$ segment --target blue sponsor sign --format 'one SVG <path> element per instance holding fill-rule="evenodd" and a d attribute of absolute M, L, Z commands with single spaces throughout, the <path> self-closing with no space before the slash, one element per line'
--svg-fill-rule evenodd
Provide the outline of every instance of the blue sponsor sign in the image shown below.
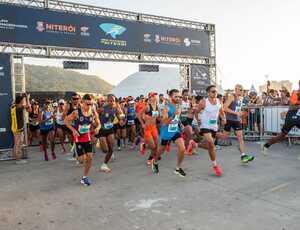
<path fill-rule="evenodd" d="M 1 110 L 0 117 L 0 149 L 8 149 L 13 147 L 13 136 L 11 130 L 11 124 L 10 107 L 12 103 L 13 99 L 12 95 L 12 91 L 11 68 L 11 64 L 10 55 L 4 54 L 0 54 L 0 106 Z"/>
<path fill-rule="evenodd" d="M 167 26 L 163 25 L 150 24 L 134 21 L 120 20 L 107 17 L 92 16 L 88 16 L 42 9 L 0 4 L 0 42 L 5 42 L 49 46 L 64 47 L 81 48 L 116 51 L 124 51 L 138 53 L 158 54 L 209 57 L 209 37 L 208 32 L 194 30 Z"/>

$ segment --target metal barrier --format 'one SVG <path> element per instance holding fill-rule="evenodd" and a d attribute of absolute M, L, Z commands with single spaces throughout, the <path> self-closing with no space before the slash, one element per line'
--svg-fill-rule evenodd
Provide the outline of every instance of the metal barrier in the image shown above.
<path fill-rule="evenodd" d="M 246 140 L 260 140 L 267 139 L 271 137 L 280 133 L 285 121 L 286 114 L 289 108 L 288 106 L 249 106 L 243 109 L 244 113 L 242 120 L 244 135 Z M 286 136 L 289 138 L 296 138 L 300 137 L 300 129 L 295 128 Z"/>

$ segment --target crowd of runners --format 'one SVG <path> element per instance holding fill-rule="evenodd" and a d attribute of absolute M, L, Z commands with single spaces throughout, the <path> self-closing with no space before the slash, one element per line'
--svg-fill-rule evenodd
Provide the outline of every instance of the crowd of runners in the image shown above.
<path fill-rule="evenodd" d="M 222 176 L 222 169 L 217 161 L 216 148 L 216 139 L 227 139 L 230 132 L 234 132 L 239 144 L 239 156 L 242 163 L 246 164 L 254 160 L 254 156 L 246 151 L 243 136 L 241 120 L 243 105 L 243 89 L 242 85 L 236 85 L 234 93 L 225 98 L 218 94 L 216 86 L 212 85 L 207 88 L 207 97 L 191 96 L 187 90 L 180 91 L 176 89 L 169 90 L 167 96 L 150 91 L 146 96 L 142 95 L 136 98 L 129 96 L 125 98 L 118 98 L 113 95 L 109 95 L 95 99 L 92 95 L 86 94 L 82 97 L 74 92 L 70 102 L 61 99 L 56 102 L 48 100 L 41 104 L 36 101 L 29 102 L 27 95 L 17 97 L 15 105 L 17 114 L 19 108 L 25 108 L 29 113 L 29 145 L 34 140 L 40 144 L 40 148 L 43 153 L 45 161 L 56 160 L 55 146 L 56 140 L 59 140 L 62 152 L 65 153 L 71 151 L 75 160 L 84 167 L 81 183 L 86 186 L 90 185 L 89 173 L 96 150 L 98 146 L 105 155 L 103 162 L 100 167 L 101 171 L 107 173 L 112 171 L 108 163 L 116 157 L 115 150 L 122 151 L 125 147 L 138 151 L 143 155 L 147 155 L 146 164 L 151 167 L 154 174 L 159 174 L 159 162 L 162 158 L 162 154 L 170 152 L 170 145 L 174 143 L 177 150 L 177 160 L 174 173 L 182 177 L 187 176 L 182 166 L 185 155 L 192 156 L 195 148 L 203 148 L 207 150 L 211 162 L 212 172 L 217 176 Z M 282 140 L 294 126 L 300 128 L 300 87 L 291 97 L 290 106 L 282 132 L 264 145 L 265 152 L 273 144 Z M 15 126 L 15 143 L 18 139 L 18 126 L 22 126 L 22 122 L 17 119 Z M 66 139 L 70 144 L 69 148 L 65 143 Z M 50 157 L 48 150 L 50 146 Z"/>

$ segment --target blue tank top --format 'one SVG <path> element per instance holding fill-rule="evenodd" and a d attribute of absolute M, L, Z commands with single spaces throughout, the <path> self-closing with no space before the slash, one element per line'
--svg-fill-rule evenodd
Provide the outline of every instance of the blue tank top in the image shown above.
<path fill-rule="evenodd" d="M 109 129 L 113 128 L 113 122 L 116 116 L 117 110 L 115 108 L 111 108 L 108 106 L 104 106 L 103 109 L 102 114 L 101 112 L 100 117 L 101 127 L 104 129 Z"/>
<path fill-rule="evenodd" d="M 128 107 L 127 112 L 127 123 L 130 124 L 134 124 L 136 116 L 135 109 L 134 107 Z"/>
<path fill-rule="evenodd" d="M 52 128 L 53 128 L 54 124 L 53 118 L 50 119 L 40 124 L 40 129 L 43 130 L 48 130 Z M 53 115 L 53 112 L 49 111 L 42 111 L 42 120 L 45 120 L 49 118 Z"/>
<path fill-rule="evenodd" d="M 229 109 L 230 109 L 236 112 L 240 112 L 242 107 L 242 100 L 237 100 L 235 97 L 235 100 L 230 104 Z M 226 113 L 226 119 L 232 121 L 240 121 L 240 118 L 236 115 L 230 113 Z"/>
<path fill-rule="evenodd" d="M 161 124 L 160 133 L 161 139 L 165 140 L 169 140 L 176 135 L 176 134 L 180 132 L 179 125 L 179 117 L 180 116 L 176 115 L 175 116 L 176 108 L 173 104 L 169 104 L 165 106 L 167 106 L 169 110 L 168 113 L 168 117 L 172 119 L 171 123 L 169 124 Z"/>

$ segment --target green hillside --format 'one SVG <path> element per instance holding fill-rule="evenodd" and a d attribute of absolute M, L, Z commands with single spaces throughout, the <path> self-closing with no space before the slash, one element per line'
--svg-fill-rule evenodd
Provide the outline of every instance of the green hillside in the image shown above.
<path fill-rule="evenodd" d="M 29 91 L 74 91 L 95 93 L 99 93 L 106 94 L 110 92 L 113 87 L 114 86 L 110 84 L 97 76 L 81 74 L 81 73 L 60 68 L 56 67 L 41 66 L 33 65 L 25 65 L 26 79 L 26 90 Z"/>

